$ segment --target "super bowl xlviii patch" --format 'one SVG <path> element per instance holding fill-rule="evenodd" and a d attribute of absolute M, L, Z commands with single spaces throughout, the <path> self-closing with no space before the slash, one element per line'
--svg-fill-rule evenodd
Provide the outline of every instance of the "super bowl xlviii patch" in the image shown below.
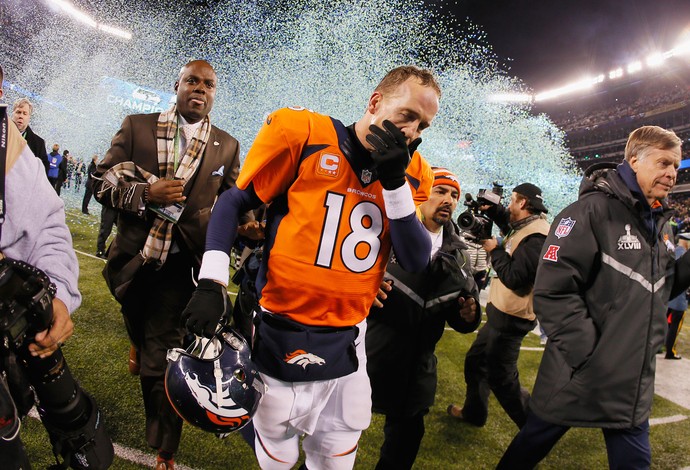
<path fill-rule="evenodd" d="M 631 226 L 628 224 L 625 225 L 626 234 L 621 236 L 618 240 L 617 250 L 641 250 L 641 243 L 636 235 L 631 235 Z"/>
<path fill-rule="evenodd" d="M 569 235 L 576 222 L 576 220 L 569 218 L 562 218 L 555 230 L 554 234 L 558 239 L 565 237 Z"/>
<path fill-rule="evenodd" d="M 558 252 L 560 248 L 560 246 L 556 245 L 550 245 L 546 251 L 543 257 L 544 261 L 545 260 L 556 262 L 558 261 Z"/>

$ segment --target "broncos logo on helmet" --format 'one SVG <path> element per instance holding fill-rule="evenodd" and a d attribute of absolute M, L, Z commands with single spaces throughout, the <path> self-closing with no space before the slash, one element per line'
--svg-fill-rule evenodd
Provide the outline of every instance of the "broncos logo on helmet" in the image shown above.
<path fill-rule="evenodd" d="M 168 365 L 165 377 L 165 389 L 171 404 L 177 413 L 188 422 L 206 431 L 224 435 L 241 428 L 249 422 L 256 411 L 261 396 L 265 390 L 265 386 L 251 360 L 249 346 L 242 336 L 232 329 L 223 329 L 211 339 L 199 338 L 185 350 L 178 348 L 167 351 Z"/>
<path fill-rule="evenodd" d="M 296 364 L 301 366 L 306 370 L 306 366 L 312 364 L 317 365 L 321 365 L 325 364 L 325 360 L 322 358 L 312 353 L 309 353 L 305 351 L 300 349 L 286 355 L 284 361 L 289 364 Z"/>
<path fill-rule="evenodd" d="M 194 397 L 201 407 L 217 416 L 229 418 L 241 417 L 248 414 L 248 411 L 236 404 L 231 397 L 229 387 L 222 390 L 218 399 L 221 403 L 214 402 L 215 394 L 210 388 L 205 386 L 200 383 L 197 375 L 187 372 L 185 375 L 185 381 L 189 387 Z"/>

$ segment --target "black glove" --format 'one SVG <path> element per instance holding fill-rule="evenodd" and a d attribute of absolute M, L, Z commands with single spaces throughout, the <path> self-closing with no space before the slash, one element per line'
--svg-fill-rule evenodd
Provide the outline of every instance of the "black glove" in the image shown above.
<path fill-rule="evenodd" d="M 222 285 L 210 279 L 200 279 L 198 285 L 186 307 L 182 314 L 182 321 L 189 332 L 209 338 L 213 337 L 221 317 L 226 312 L 228 305 L 228 297 L 226 288 Z"/>
<path fill-rule="evenodd" d="M 383 129 L 375 125 L 370 125 L 369 129 L 371 133 L 366 136 L 366 140 L 374 149 L 374 158 L 378 175 L 378 178 L 385 190 L 393 190 L 402 186 L 405 182 L 405 172 L 410 161 L 411 155 L 416 149 L 421 142 L 421 138 L 416 139 L 407 146 L 405 136 L 393 123 L 388 120 L 383 120 Z"/>

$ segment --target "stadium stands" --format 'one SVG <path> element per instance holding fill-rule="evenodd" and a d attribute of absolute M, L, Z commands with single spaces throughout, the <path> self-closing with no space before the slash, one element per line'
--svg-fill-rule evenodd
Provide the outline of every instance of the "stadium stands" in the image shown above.
<path fill-rule="evenodd" d="M 584 96 L 569 96 L 554 102 L 535 104 L 535 112 L 548 114 L 559 127 L 566 132 L 566 143 L 578 166 L 583 170 L 595 163 L 603 161 L 620 161 L 623 157 L 626 140 L 631 131 L 643 125 L 656 125 L 673 130 L 684 142 L 683 159 L 690 157 L 690 66 L 685 60 L 668 61 L 661 70 L 628 76 L 625 80 L 607 83 Z M 690 193 L 690 167 L 679 171 L 678 183 L 674 193 Z"/>

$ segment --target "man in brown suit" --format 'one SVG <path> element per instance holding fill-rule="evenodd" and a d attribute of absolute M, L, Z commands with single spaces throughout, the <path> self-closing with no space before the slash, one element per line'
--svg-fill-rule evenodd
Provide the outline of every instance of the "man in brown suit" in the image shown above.
<path fill-rule="evenodd" d="M 239 144 L 232 136 L 210 124 L 208 116 L 214 101 L 217 79 L 214 69 L 205 61 L 191 61 L 183 67 L 175 84 L 177 105 L 164 113 L 133 115 L 127 117 L 112 141 L 111 147 L 94 175 L 94 194 L 98 201 L 119 211 L 117 236 L 108 250 L 108 260 L 103 273 L 109 288 L 120 304 L 129 336 L 139 360 L 141 384 L 146 414 L 146 437 L 149 445 L 159 451 L 155 469 L 173 469 L 173 457 L 179 446 L 182 423 L 167 400 L 164 388 L 167 349 L 182 346 L 184 331 L 179 317 L 191 296 L 204 248 L 206 231 L 212 207 L 217 196 L 234 185 L 239 169 Z"/>

